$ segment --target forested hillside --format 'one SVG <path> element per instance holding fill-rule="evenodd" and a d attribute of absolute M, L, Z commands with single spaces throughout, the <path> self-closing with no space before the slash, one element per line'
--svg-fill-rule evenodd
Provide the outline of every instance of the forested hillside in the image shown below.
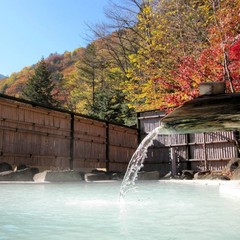
<path fill-rule="evenodd" d="M 79 59 L 81 59 L 84 51 L 84 49 L 80 48 L 72 52 L 67 52 L 67 51 L 63 54 L 56 54 L 58 53 L 51 54 L 45 60 L 48 66 L 50 72 L 53 73 L 53 78 L 60 84 L 64 84 L 61 82 L 64 75 L 67 79 L 69 75 L 73 74 L 76 70 L 76 64 Z M 21 97 L 22 93 L 22 89 L 23 89 L 29 77 L 33 74 L 36 64 L 33 65 L 28 67 L 23 68 L 20 72 L 19 72 L 11 74 L 8 78 L 4 79 L 0 84 L 1 90 L 2 93 L 18 97 Z"/>
<path fill-rule="evenodd" d="M 210 81 L 225 81 L 229 92 L 240 91 L 240 0 L 152 0 L 147 1 L 141 0 L 124 0 L 122 6 L 113 4 L 106 12 L 109 22 L 96 25 L 92 30 L 97 40 L 92 41 L 86 48 L 81 48 L 62 54 L 52 54 L 45 59 L 55 85 L 54 94 L 63 107 L 86 114 L 90 114 L 108 120 L 112 119 L 125 122 L 132 117 L 132 110 L 139 111 L 159 108 L 164 109 L 171 109 L 197 96 L 199 83 Z M 2 93 L 15 96 L 22 97 L 22 91 L 28 79 L 34 71 L 35 65 L 25 68 L 0 82 L 0 89 Z"/>
<path fill-rule="evenodd" d="M 7 76 L 5 76 L 1 74 L 0 75 L 0 79 L 2 79 L 6 77 Z"/>

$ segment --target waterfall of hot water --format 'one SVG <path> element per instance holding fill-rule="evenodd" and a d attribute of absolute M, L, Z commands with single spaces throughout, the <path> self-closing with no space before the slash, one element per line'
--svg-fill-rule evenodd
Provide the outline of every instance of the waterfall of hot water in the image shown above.
<path fill-rule="evenodd" d="M 146 158 L 148 148 L 152 145 L 154 140 L 157 136 L 159 134 L 165 134 L 170 133 L 166 129 L 161 126 L 156 128 L 147 135 L 142 141 L 133 155 L 128 165 L 128 167 L 121 185 L 120 192 L 120 199 L 123 199 L 127 192 L 133 188 L 134 188 L 135 182 L 138 173 L 143 166 L 144 159 Z"/>

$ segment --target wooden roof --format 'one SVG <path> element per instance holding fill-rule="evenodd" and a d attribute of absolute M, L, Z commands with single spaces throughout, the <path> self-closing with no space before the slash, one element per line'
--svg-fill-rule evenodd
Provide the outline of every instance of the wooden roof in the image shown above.
<path fill-rule="evenodd" d="M 240 129 L 240 93 L 236 93 L 232 94 L 208 95 L 204 95 L 193 100 L 187 102 L 163 118 L 161 120 L 161 125 L 168 129 L 172 132 L 181 133 L 206 132 L 228 130 L 235 130 Z"/>

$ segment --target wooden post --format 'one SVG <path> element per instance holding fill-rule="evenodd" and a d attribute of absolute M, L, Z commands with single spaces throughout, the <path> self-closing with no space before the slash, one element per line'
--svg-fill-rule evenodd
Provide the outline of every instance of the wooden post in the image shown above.
<path fill-rule="evenodd" d="M 72 171 L 73 167 L 74 157 L 74 114 L 72 113 L 69 115 L 71 116 L 70 123 L 70 154 L 69 163 L 69 167 Z"/>
<path fill-rule="evenodd" d="M 177 164 L 176 149 L 173 147 L 172 146 L 170 151 L 171 161 L 171 170 L 172 176 L 175 176 L 177 173 Z"/>
<path fill-rule="evenodd" d="M 240 156 L 240 145 L 239 138 L 240 140 L 239 135 L 239 131 L 235 130 L 234 132 L 233 130 L 233 138 L 235 142 L 237 150 L 237 154 L 236 154 L 239 158 Z"/>
<path fill-rule="evenodd" d="M 138 138 L 138 145 L 141 143 L 142 139 L 143 132 L 141 130 L 141 126 L 142 128 L 140 118 L 140 114 L 138 111 L 137 116 L 137 124 Z"/>
<path fill-rule="evenodd" d="M 204 167 L 205 169 L 203 170 L 208 170 L 207 161 L 207 156 L 206 141 L 206 136 L 205 138 L 206 133 L 203 133 L 203 144 L 204 158 Z"/>
<path fill-rule="evenodd" d="M 186 148 L 186 152 L 187 158 L 186 156 L 187 160 L 186 158 L 187 162 L 187 170 L 192 170 L 191 163 L 190 158 L 191 158 L 190 154 L 191 156 L 190 152 L 191 154 L 190 149 L 190 144 L 189 146 L 190 140 L 190 134 L 186 134 L 186 141 L 187 139 Z"/>
<path fill-rule="evenodd" d="M 106 170 L 108 173 L 110 165 L 109 152 L 109 124 L 110 123 L 106 122 L 106 143 L 105 141 L 106 146 L 106 150 L 105 155 L 106 153 Z"/>

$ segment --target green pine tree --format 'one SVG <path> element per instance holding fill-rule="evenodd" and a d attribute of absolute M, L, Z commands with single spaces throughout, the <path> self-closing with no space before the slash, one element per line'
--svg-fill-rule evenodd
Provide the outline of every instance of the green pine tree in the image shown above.
<path fill-rule="evenodd" d="M 23 97 L 31 101 L 48 106 L 58 106 L 57 102 L 54 98 L 53 94 L 53 90 L 55 86 L 51 78 L 51 73 L 47 70 L 47 65 L 43 59 L 37 63 L 34 74 L 29 78 L 24 89 L 23 90 Z"/>
<path fill-rule="evenodd" d="M 90 116 L 102 119 L 108 121 L 110 121 L 131 126 L 131 125 L 135 125 L 136 121 L 136 117 L 135 113 L 132 108 L 130 110 L 125 102 L 125 97 L 123 93 L 121 91 L 117 90 L 116 90 L 105 89 L 95 93 L 95 100 L 93 104 L 88 105 L 89 109 L 89 112 Z"/>

